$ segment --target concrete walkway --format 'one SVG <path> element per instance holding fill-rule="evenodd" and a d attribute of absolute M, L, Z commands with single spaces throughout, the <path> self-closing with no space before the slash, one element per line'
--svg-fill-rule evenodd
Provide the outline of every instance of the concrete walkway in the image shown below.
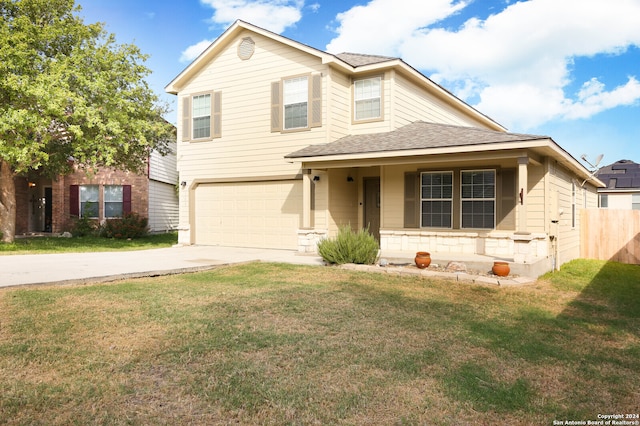
<path fill-rule="evenodd" d="M 302 255 L 294 251 L 224 247 L 206 246 L 177 246 L 172 248 L 119 252 L 74 253 L 23 255 L 0 255 L 0 287 L 43 284 L 76 284 L 111 281 L 126 278 L 164 275 L 205 270 L 222 265 L 255 261 L 277 262 L 312 265 L 323 265 L 320 256 Z"/>

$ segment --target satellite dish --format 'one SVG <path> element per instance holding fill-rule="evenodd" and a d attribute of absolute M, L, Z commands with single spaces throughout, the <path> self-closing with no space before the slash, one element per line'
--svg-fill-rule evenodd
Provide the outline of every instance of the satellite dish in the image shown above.
<path fill-rule="evenodd" d="M 604 155 L 602 154 L 601 154 L 596 157 L 594 165 L 594 168 L 596 168 L 602 160 Z"/>

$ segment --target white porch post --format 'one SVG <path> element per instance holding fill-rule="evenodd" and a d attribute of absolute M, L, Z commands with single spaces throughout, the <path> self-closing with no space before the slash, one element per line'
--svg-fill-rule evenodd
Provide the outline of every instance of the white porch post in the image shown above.
<path fill-rule="evenodd" d="M 303 214 L 302 223 L 302 229 L 309 229 L 311 226 L 311 177 L 310 170 L 306 169 L 308 170 L 303 170 L 303 203 L 302 216 Z"/>
<path fill-rule="evenodd" d="M 528 173 L 529 157 L 519 157 L 518 160 L 518 222 L 517 230 L 521 232 L 527 232 L 527 203 Z"/>

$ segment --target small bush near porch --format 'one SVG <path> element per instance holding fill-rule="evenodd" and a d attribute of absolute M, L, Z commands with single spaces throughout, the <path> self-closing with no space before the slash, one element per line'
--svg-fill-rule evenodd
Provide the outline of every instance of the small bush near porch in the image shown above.
<path fill-rule="evenodd" d="M 83 286 L 0 289 L 0 424 L 424 424 L 553 424 L 553 420 L 597 420 L 597 414 L 637 413 L 640 382 L 636 379 L 640 366 L 640 266 L 592 261 L 575 261 L 530 287 L 499 288 L 327 268 L 255 263 L 218 269 L 211 272 Z"/>
<path fill-rule="evenodd" d="M 325 262 L 332 264 L 344 264 L 348 263 L 361 264 L 374 264 L 378 258 L 379 246 L 374 236 L 370 234 L 368 229 L 362 229 L 354 232 L 350 226 L 342 226 L 339 230 L 338 235 L 334 238 L 329 238 L 321 240 L 318 244 L 318 252 Z"/>

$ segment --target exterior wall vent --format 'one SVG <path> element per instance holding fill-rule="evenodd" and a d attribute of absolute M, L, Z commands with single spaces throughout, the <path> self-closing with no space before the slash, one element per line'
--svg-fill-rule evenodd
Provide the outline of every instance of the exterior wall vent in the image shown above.
<path fill-rule="evenodd" d="M 248 60 L 253 55 L 255 48 L 255 42 L 249 37 L 244 37 L 238 46 L 238 57 L 242 60 Z"/>

